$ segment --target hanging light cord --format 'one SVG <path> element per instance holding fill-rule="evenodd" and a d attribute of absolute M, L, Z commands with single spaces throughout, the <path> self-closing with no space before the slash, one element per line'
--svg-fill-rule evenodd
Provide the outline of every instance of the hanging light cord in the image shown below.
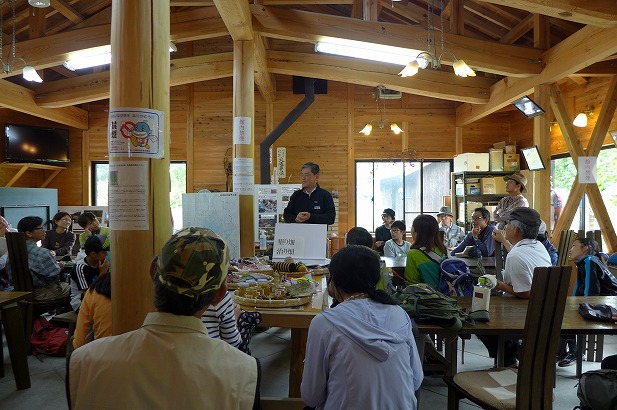
<path fill-rule="evenodd" d="M 3 42 L 0 36 L 0 60 L 3 64 L 2 71 L 6 73 L 9 73 L 13 62 L 16 60 L 16 32 L 15 9 L 15 1 L 7 0 L 2 0 L 1 4 L 0 13 L 0 27 L 3 27 L 3 22 L 4 22 L 2 10 L 4 3 L 8 2 L 11 7 L 12 13 L 12 42 L 6 63 L 4 61 L 3 46 Z"/>

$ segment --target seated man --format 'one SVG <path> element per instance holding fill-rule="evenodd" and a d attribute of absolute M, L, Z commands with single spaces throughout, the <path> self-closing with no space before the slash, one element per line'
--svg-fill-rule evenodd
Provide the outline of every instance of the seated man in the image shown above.
<path fill-rule="evenodd" d="M 71 278 L 70 282 L 71 290 L 71 305 L 74 311 L 78 312 L 84 294 L 98 277 L 108 272 L 109 268 L 109 263 L 107 256 L 108 247 L 104 247 L 105 238 L 98 235 L 89 236 L 84 245 L 84 249 L 86 255 L 84 259 L 76 263 L 71 272 Z"/>
<path fill-rule="evenodd" d="M 111 232 L 109 227 L 100 226 L 99 221 L 95 215 L 91 212 L 85 212 L 78 216 L 77 222 L 84 230 L 84 232 L 80 234 L 79 238 L 80 246 L 83 248 L 87 238 L 92 235 L 104 235 L 107 239 L 107 243 L 104 243 L 105 246 L 109 247 L 110 235 Z"/>
<path fill-rule="evenodd" d="M 209 229 L 190 227 L 176 233 L 164 246 L 158 257 L 153 260 L 150 271 L 154 284 L 154 304 L 157 311 L 148 314 L 141 328 L 124 334 L 95 340 L 75 350 L 69 360 L 66 380 L 70 406 L 74 409 L 97 408 L 110 408 L 247 409 L 260 408 L 259 389 L 260 368 L 258 361 L 221 340 L 210 338 L 200 318 L 209 305 L 218 303 L 227 293 L 226 279 L 229 262 L 229 249 L 223 240 Z"/>
<path fill-rule="evenodd" d="M 464 251 L 467 246 L 474 246 L 474 251 L 469 253 L 469 257 L 478 257 L 481 255 L 487 257 L 494 256 L 494 246 L 493 231 L 495 230 L 495 226 L 490 224 L 490 213 L 485 207 L 475 208 L 472 217 L 472 223 L 473 229 L 469 232 L 465 238 L 451 253 L 452 257 L 457 253 Z"/>
<path fill-rule="evenodd" d="M 68 297 L 70 293 L 70 288 L 69 284 L 65 282 L 61 282 L 60 272 L 64 266 L 64 262 L 57 262 L 55 258 L 49 250 L 41 247 L 37 246 L 37 242 L 43 240 L 46 234 L 43 224 L 42 218 L 35 216 L 29 216 L 21 219 L 17 225 L 18 232 L 24 232 L 26 236 L 26 243 L 28 254 L 28 263 L 34 288 L 33 295 L 35 301 L 51 301 L 63 299 Z M 7 264 L 7 270 L 11 277 L 11 271 L 10 267 L 11 263 L 10 258 Z"/>
<path fill-rule="evenodd" d="M 514 210 L 510 213 L 509 220 L 505 222 L 505 230 L 496 230 L 494 234 L 495 239 L 499 242 L 509 241 L 512 246 L 506 258 L 503 274 L 503 281 L 497 281 L 497 285 L 494 289 L 522 299 L 529 299 L 531 295 L 531 285 L 535 267 L 551 267 L 551 260 L 547 251 L 543 244 L 536 239 L 541 222 L 539 213 L 531 208 L 522 207 Z M 505 345 L 504 362 L 506 366 L 516 364 L 518 341 L 507 340 Z M 495 358 L 497 353 L 497 336 L 477 336 L 485 345 L 491 357 Z"/>

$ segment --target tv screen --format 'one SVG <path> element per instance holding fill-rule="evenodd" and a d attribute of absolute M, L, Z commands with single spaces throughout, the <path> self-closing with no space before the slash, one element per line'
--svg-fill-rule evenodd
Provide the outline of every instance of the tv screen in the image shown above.
<path fill-rule="evenodd" d="M 532 100 L 528 96 L 524 96 L 512 102 L 513 105 L 520 111 L 529 118 L 532 118 L 536 116 L 544 113 L 545 111 Z"/>
<path fill-rule="evenodd" d="M 537 146 L 534 145 L 533 147 L 523 148 L 520 150 L 527 164 L 529 171 L 545 170 L 545 166 Z"/>
<path fill-rule="evenodd" d="M 5 126 L 6 156 L 6 162 L 13 162 L 56 163 L 69 163 L 69 131 L 66 129 L 50 128 L 10 124 Z"/>

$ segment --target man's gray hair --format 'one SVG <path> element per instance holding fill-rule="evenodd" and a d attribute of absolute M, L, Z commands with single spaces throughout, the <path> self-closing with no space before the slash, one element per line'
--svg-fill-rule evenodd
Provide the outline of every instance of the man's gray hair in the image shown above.
<path fill-rule="evenodd" d="M 530 226 L 523 223 L 517 220 L 510 220 L 508 223 L 514 228 L 521 229 L 522 237 L 526 239 L 536 239 L 538 235 L 539 226 Z"/>
<path fill-rule="evenodd" d="M 320 173 L 320 168 L 318 164 L 312 162 L 308 162 L 304 164 L 303 164 L 301 168 L 301 170 L 307 168 L 309 168 L 311 172 L 311 173 L 315 175 Z"/>

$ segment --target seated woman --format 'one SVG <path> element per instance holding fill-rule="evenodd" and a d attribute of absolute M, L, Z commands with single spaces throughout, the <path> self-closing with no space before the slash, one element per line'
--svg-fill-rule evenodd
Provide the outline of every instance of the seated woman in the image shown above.
<path fill-rule="evenodd" d="M 440 277 L 440 262 L 447 253 L 442 239 L 440 239 L 438 223 L 434 217 L 430 215 L 419 215 L 414 220 L 412 224 L 411 234 L 413 239 L 413 243 L 407 257 L 405 273 L 404 277 L 407 285 L 418 283 L 425 283 L 435 288 L 438 286 Z"/>
<path fill-rule="evenodd" d="M 415 393 L 423 380 L 423 372 L 412 331 L 411 319 L 388 294 L 374 288 L 380 277 L 380 258 L 369 248 L 359 245 L 348 245 L 337 252 L 332 258 L 329 268 L 330 272 L 329 293 L 341 303 L 334 309 L 327 309 L 313 319 L 309 328 L 301 389 L 302 400 L 309 406 L 319 409 L 417 409 Z"/>
<path fill-rule="evenodd" d="M 210 305 L 202 315 L 201 319 L 206 327 L 208 334 L 211 338 L 220 339 L 237 348 L 239 348 L 242 341 L 240 333 L 237 326 L 237 321 L 241 312 L 239 306 L 234 303 L 230 292 L 226 292 L 224 297 L 217 305 Z"/>
<path fill-rule="evenodd" d="M 54 229 L 46 231 L 46 237 L 41 241 L 41 246 L 54 252 L 56 256 L 72 255 L 71 254 L 74 243 L 75 245 L 76 238 L 75 234 L 68 229 L 72 223 L 72 217 L 66 212 L 59 212 L 53 217 L 52 222 Z"/>
<path fill-rule="evenodd" d="M 112 313 L 111 290 L 111 273 L 101 275 L 90 287 L 89 290 L 85 292 L 78 315 L 76 328 L 73 341 L 73 347 L 77 348 L 95 339 L 112 336 Z"/>
<path fill-rule="evenodd" d="M 391 224 L 390 232 L 392 238 L 385 242 L 384 249 L 384 256 L 389 257 L 402 257 L 407 255 L 412 244 L 405 240 L 404 239 L 406 228 L 404 221 L 398 220 Z"/>
<path fill-rule="evenodd" d="M 572 244 L 569 255 L 569 259 L 575 261 L 577 269 L 577 276 L 574 291 L 574 296 L 612 296 L 617 295 L 617 280 L 608 269 L 598 255 L 599 247 L 598 243 L 594 239 L 588 238 L 576 238 Z M 560 339 L 557 355 L 558 367 L 564 367 L 572 365 L 576 362 L 577 352 L 576 338 L 575 335 L 563 335 Z M 566 346 L 568 350 L 566 353 Z"/>

